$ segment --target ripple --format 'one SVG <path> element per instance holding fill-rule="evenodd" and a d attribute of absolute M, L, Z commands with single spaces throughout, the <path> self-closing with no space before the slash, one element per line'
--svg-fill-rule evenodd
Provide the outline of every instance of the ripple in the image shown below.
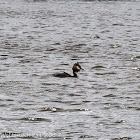
<path fill-rule="evenodd" d="M 16 55 L 18 56 L 13 56 L 13 58 L 22 58 L 26 56 L 21 55 Z"/>
<path fill-rule="evenodd" d="M 72 94 L 69 94 L 69 96 L 83 96 L 79 94 L 70 93 Z"/>
<path fill-rule="evenodd" d="M 130 69 L 140 71 L 140 68 L 136 67 L 134 67 Z"/>
<path fill-rule="evenodd" d="M 29 63 L 33 60 L 29 59 L 23 59 L 22 61 L 21 59 L 19 63 Z"/>
<path fill-rule="evenodd" d="M 110 140 L 131 140 L 133 138 L 129 137 L 121 137 L 119 138 L 114 138 Z"/>
<path fill-rule="evenodd" d="M 43 121 L 47 122 L 51 122 L 51 120 L 50 119 L 42 118 L 36 118 L 30 117 L 27 117 L 18 119 L 19 120 L 31 121 L 35 122 L 33 121 L 38 122 L 43 122 L 41 121 L 45 122 Z"/>
<path fill-rule="evenodd" d="M 105 95 L 102 97 L 116 97 L 116 95 L 112 94 L 107 94 L 109 95 Z"/>
<path fill-rule="evenodd" d="M 88 109 L 66 109 L 51 107 L 53 108 L 43 108 L 38 111 L 41 112 L 48 111 L 55 112 L 75 112 L 84 111 L 88 111 Z"/>
<path fill-rule="evenodd" d="M 94 73 L 97 75 L 113 75 L 118 73 L 115 72 L 109 72 L 105 73 Z"/>
<path fill-rule="evenodd" d="M 13 111 L 26 111 L 30 110 L 22 107 L 20 108 L 14 108 Z"/>
<path fill-rule="evenodd" d="M 98 65 L 96 66 L 90 68 L 92 69 L 102 69 L 106 67 Z"/>
<path fill-rule="evenodd" d="M 46 122 L 52 122 L 50 119 L 42 118 L 27 117 L 19 118 L 3 118 L 1 117 L 0 119 L 2 120 L 11 121 L 15 121 L 20 120 L 18 121 L 22 120 L 25 121 L 38 122 L 43 122 L 41 121 Z"/>
<path fill-rule="evenodd" d="M 136 56 L 137 59 L 140 59 L 140 56 Z"/>
<path fill-rule="evenodd" d="M 94 138 L 92 139 L 96 138 L 96 136 L 88 135 L 82 135 L 78 137 L 81 139 L 92 138 Z"/>
<path fill-rule="evenodd" d="M 124 26 L 124 24 L 122 23 L 115 23 L 111 25 L 115 26 Z"/>
<path fill-rule="evenodd" d="M 120 124 L 121 123 L 125 123 L 127 121 L 123 120 L 118 120 L 120 121 L 116 121 L 115 123 Z"/>

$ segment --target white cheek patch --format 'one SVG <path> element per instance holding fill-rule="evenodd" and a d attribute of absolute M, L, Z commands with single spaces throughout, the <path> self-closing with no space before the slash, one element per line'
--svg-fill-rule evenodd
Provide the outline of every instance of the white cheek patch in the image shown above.
<path fill-rule="evenodd" d="M 80 70 L 80 67 L 78 66 L 75 67 L 77 68 L 75 69 Z"/>

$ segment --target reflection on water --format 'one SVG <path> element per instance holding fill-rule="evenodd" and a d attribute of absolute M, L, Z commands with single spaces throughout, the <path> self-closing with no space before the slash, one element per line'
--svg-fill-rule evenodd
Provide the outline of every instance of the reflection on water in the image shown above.
<path fill-rule="evenodd" d="M 0 94 L 1 92 L 0 101 L 0 128 L 0 136 L 9 139 L 39 139 L 47 137 L 51 139 L 82 139 L 119 140 L 140 139 L 140 123 L 139 119 L 140 115 L 140 99 L 139 95 L 140 91 L 140 73 L 140 51 L 139 47 L 140 43 L 139 16 L 140 6 L 140 2 L 118 1 L 120 2 L 76 1 L 26 1 L 6 0 L 0 2 Z M 72 67 L 75 62 L 80 62 L 80 64 L 85 70 L 78 73 L 79 78 L 57 78 L 52 76 L 53 73 L 65 71 L 72 74 Z"/>

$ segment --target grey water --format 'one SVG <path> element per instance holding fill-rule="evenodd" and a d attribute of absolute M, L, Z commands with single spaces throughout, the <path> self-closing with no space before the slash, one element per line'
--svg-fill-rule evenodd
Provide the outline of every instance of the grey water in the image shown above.
<path fill-rule="evenodd" d="M 59 140 L 68 139 L 80 140 L 78 139 L 93 140 L 140 140 L 140 1 L 98 1 L 70 0 L 44 0 L 40 1 L 34 0 L 0 0 L 0 139 L 43 139 Z M 53 77 L 51 74 L 64 71 L 72 74 L 72 65 L 78 61 L 84 70 L 78 73 L 78 78 L 61 78 Z"/>

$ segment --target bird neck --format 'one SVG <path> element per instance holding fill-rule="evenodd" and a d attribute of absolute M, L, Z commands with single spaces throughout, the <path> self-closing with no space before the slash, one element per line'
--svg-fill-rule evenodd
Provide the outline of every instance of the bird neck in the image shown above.
<path fill-rule="evenodd" d="M 76 78 L 78 77 L 76 72 L 74 70 L 73 73 L 73 77 L 77 77 Z"/>

